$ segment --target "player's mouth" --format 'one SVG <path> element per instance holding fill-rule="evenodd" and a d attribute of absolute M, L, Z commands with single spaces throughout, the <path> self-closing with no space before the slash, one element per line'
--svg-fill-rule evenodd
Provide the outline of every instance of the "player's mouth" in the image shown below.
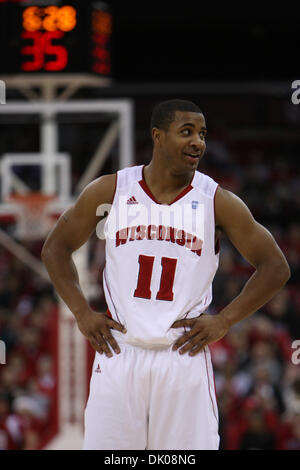
<path fill-rule="evenodd" d="M 199 161 L 200 157 L 201 157 L 201 153 L 197 152 L 197 153 L 188 152 L 184 152 L 184 155 L 189 161 L 194 162 Z"/>

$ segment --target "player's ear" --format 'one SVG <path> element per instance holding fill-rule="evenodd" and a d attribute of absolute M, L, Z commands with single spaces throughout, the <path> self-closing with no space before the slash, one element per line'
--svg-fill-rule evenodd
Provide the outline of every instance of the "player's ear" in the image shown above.
<path fill-rule="evenodd" d="M 152 127 L 152 135 L 153 143 L 159 144 L 160 142 L 161 136 L 160 129 L 154 127 L 153 129 Z"/>

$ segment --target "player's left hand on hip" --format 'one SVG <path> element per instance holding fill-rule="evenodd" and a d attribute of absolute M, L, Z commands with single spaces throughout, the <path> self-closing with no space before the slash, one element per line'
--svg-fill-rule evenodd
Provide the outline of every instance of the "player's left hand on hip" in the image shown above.
<path fill-rule="evenodd" d="M 203 314 L 198 317 L 190 319 L 184 319 L 176 321 L 172 324 L 171 328 L 180 328 L 184 327 L 189 328 L 189 331 L 185 332 L 174 344 L 172 349 L 175 350 L 179 349 L 179 353 L 182 354 L 189 352 L 189 356 L 194 356 L 198 353 L 201 352 L 206 345 L 217 341 L 226 335 L 228 330 L 221 318 L 216 315 Z"/>

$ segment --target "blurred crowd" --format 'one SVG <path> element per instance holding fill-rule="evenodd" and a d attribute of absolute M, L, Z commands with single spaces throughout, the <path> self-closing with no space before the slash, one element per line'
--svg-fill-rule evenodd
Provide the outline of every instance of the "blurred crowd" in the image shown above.
<path fill-rule="evenodd" d="M 6 353 L 5 364 L 0 365 L 0 450 L 31 450 L 40 449 L 56 431 L 57 423 L 57 398 L 56 375 L 57 351 L 56 343 L 57 339 L 57 306 L 49 285 L 6 250 L 0 247 L 0 337 L 6 346 Z M 30 246 L 31 251 L 39 257 L 41 245 L 35 243 Z"/>
<path fill-rule="evenodd" d="M 221 449 L 273 449 L 300 450 L 300 354 L 293 347 L 300 338 L 300 200 L 299 192 L 300 168 L 295 149 L 285 145 L 281 148 L 277 142 L 231 142 L 224 130 L 216 129 L 208 139 L 206 156 L 199 169 L 211 176 L 225 188 L 233 191 L 244 200 L 251 209 L 256 219 L 270 230 L 287 258 L 293 274 L 288 283 L 272 300 L 252 316 L 232 328 L 225 338 L 210 346 L 215 374 L 215 383 L 220 419 Z M 5 250 L 0 247 L 0 337 L 7 345 L 7 364 L 0 367 L 0 449 L 36 449 L 42 447 L 57 426 L 57 387 L 56 381 L 57 353 L 55 340 L 57 325 L 56 303 L 51 287 L 28 269 Z M 239 293 L 253 270 L 224 236 L 221 241 L 220 266 L 213 284 L 214 299 L 210 309 L 210 314 L 216 314 Z M 101 276 L 104 265 L 104 242 L 93 237 L 90 243 L 90 269 L 97 285 L 92 301 L 94 308 L 105 309 L 105 304 Z M 144 145 L 137 149 L 137 163 L 145 163 L 151 156 L 151 146 Z M 39 256 L 41 245 L 37 244 L 29 248 Z"/>

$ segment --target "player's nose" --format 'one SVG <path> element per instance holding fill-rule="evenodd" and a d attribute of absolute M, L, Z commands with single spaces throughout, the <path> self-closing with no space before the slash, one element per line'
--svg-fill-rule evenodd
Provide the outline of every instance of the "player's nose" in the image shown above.
<path fill-rule="evenodd" d="M 201 150 L 205 149 L 205 142 L 201 137 L 200 135 L 193 135 L 193 136 L 191 140 L 190 144 L 193 148 L 197 150 Z"/>

